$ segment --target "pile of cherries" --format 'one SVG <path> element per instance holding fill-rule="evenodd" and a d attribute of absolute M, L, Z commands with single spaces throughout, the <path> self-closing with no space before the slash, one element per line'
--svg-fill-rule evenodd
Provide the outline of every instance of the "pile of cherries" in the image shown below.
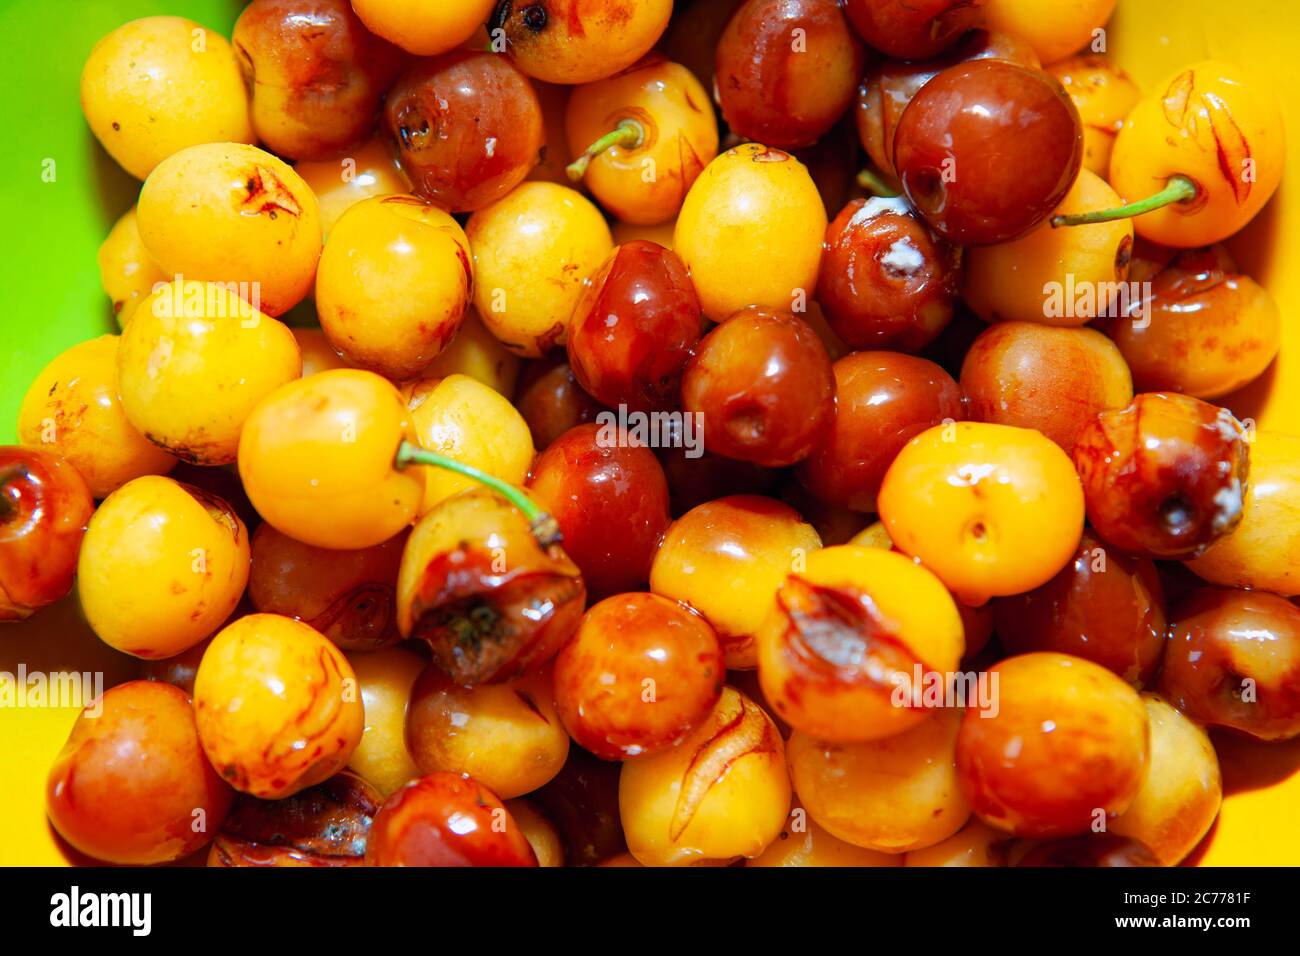
<path fill-rule="evenodd" d="M 1222 246 L 1265 206 L 1282 177 L 1282 124 L 1270 88 L 1233 63 L 1198 62 L 1146 93 L 1101 53 L 1115 0 L 1085 0 L 1051 13 L 1033 0 L 566 0 L 251 0 L 228 41 L 188 21 L 162 16 L 125 24 L 94 48 L 82 77 L 82 108 L 99 141 L 144 187 L 100 249 L 100 273 L 121 328 L 56 356 L 26 393 L 15 446 L 0 449 L 0 614 L 19 643 L 52 603 L 76 600 L 97 637 L 138 661 L 138 678 L 112 687 L 81 716 L 48 775 L 48 818 L 72 848 L 100 862 L 166 864 L 203 852 L 211 865 L 1176 865 L 1211 830 L 1224 792 L 1216 745 L 1236 734 L 1273 742 L 1300 734 L 1300 438 L 1256 430 L 1244 409 L 1281 344 L 1278 307 Z"/>

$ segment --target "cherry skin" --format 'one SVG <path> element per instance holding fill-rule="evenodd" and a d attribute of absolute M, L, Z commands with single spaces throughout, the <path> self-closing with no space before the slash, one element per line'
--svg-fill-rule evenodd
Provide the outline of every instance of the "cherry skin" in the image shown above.
<path fill-rule="evenodd" d="M 706 620 L 680 603 L 649 593 L 628 593 L 605 599 L 587 612 L 574 637 L 557 656 L 554 676 L 557 707 L 563 724 L 581 746 L 604 759 L 617 760 L 666 749 L 676 743 L 710 714 L 722 691 L 725 669 L 718 637 Z"/>
<path fill-rule="evenodd" d="M 687 192 L 708 163 L 717 155 L 719 140 L 716 113 L 709 105 L 709 95 L 701 83 L 686 67 L 653 53 L 630 69 L 613 77 L 577 87 L 562 106 L 565 114 L 562 134 L 576 158 L 564 168 L 562 182 L 583 180 L 601 206 L 623 224 L 652 226 L 673 221 Z"/>
<path fill-rule="evenodd" d="M 1145 684 L 1153 676 L 1165 647 L 1167 622 L 1162 584 L 1152 560 L 1133 557 L 1107 547 L 1090 531 L 1085 531 L 1077 555 L 1050 582 L 1024 594 L 996 599 L 993 603 L 996 630 L 1006 652 L 1013 655 L 1035 651 L 1053 651 L 1069 654 L 1100 664 L 1136 686 Z"/>
<path fill-rule="evenodd" d="M 388 798 L 373 819 L 366 852 L 366 864 L 372 866 L 422 866 L 445 867 L 484 866 L 537 867 L 535 855 L 516 822 L 495 794 L 468 777 L 440 771 L 412 781 Z"/>
<path fill-rule="evenodd" d="M 715 453 L 769 467 L 784 467 L 806 458 L 828 424 L 834 410 L 834 384 L 830 360 L 819 337 L 806 323 L 789 313 L 752 308 L 737 313 L 706 336 L 686 368 L 682 384 L 682 405 L 685 411 L 702 415 L 705 447 Z"/>
<path fill-rule="evenodd" d="M 845 11 L 856 32 L 872 47 L 889 56 L 901 59 L 916 59 L 934 56 L 953 45 L 968 29 L 976 26 L 980 13 L 978 8 L 985 0 L 844 0 Z"/>
<path fill-rule="evenodd" d="M 1101 412 L 1080 434 L 1073 455 L 1083 485 L 1089 522 L 1101 538 L 1132 553 L 1167 559 L 1193 558 L 1241 523 L 1249 468 L 1249 445 L 1244 427 L 1228 410 L 1178 393 L 1139 393 L 1128 407 Z"/>
<path fill-rule="evenodd" d="M 865 512 L 876 511 L 876 499 L 886 472 L 898 452 L 916 435 L 947 420 L 958 421 L 965 418 L 961 391 L 950 375 L 928 360 L 894 352 L 866 351 L 848 355 L 835 363 L 836 411 L 831 427 L 797 471 L 800 482 L 816 496 L 829 504 Z"/>
<path fill-rule="evenodd" d="M 106 864 L 145 865 L 174 862 L 201 848 L 221 825 L 231 805 L 233 792 L 204 755 L 195 726 L 194 712 L 188 694 L 171 685 L 137 680 L 112 686 L 79 714 L 64 745 L 52 762 L 46 782 L 46 808 L 51 825 L 72 847 Z"/>
<path fill-rule="evenodd" d="M 872 63 L 858 91 L 855 118 L 858 135 L 877 170 L 892 176 L 895 172 L 893 158 L 895 132 L 903 112 L 919 90 L 941 71 L 959 62 L 988 58 L 1005 60 L 1035 69 L 1042 65 L 1030 46 L 1015 36 L 975 29 L 961 39 L 957 45 L 938 58 L 920 61 L 879 60 Z"/>
<path fill-rule="evenodd" d="M 537 162 L 546 137 L 540 103 L 528 79 L 504 56 L 459 49 L 435 58 L 416 61 L 401 75 L 386 97 L 384 129 L 397 147 L 399 159 L 419 197 L 455 212 L 474 211 L 506 195 L 527 176 Z"/>
<path fill-rule="evenodd" d="M 653 242 L 636 240 L 617 247 L 585 285 L 570 325 L 567 346 L 570 365 L 577 380 L 588 393 L 607 406 L 627 405 L 631 410 L 646 411 L 674 408 L 678 400 L 681 373 L 703 329 L 699 300 L 684 264 L 675 253 Z"/>
<path fill-rule="evenodd" d="M 549 783 L 528 797 L 539 806 L 558 831 L 570 865 L 592 866 L 626 851 L 626 846 L 619 817 L 618 795 L 620 764 L 598 759 L 579 747 L 571 747 L 565 765 Z"/>
<path fill-rule="evenodd" d="M 1170 645 L 1160 677 L 1160 690 L 1177 709 L 1202 724 L 1231 728 L 1261 740 L 1285 740 L 1300 736 L 1300 610 L 1293 602 L 1269 593 L 1204 586 L 1182 599 L 1171 611 Z"/>
<path fill-rule="evenodd" d="M 666 28 L 673 11 L 673 0 L 498 0 L 487 25 L 490 36 L 503 38 L 507 51 L 516 64 L 531 77 L 552 84 L 584 84 L 613 76 L 632 66 L 654 47 Z M 435 0 L 439 4 L 458 0 Z"/>
<path fill-rule="evenodd" d="M 577 425 L 592 422 L 604 408 L 577 381 L 569 363 L 538 360 L 527 365 L 520 377 L 515 403 L 518 410 L 528 424 L 535 448 L 543 450 L 562 434 Z"/>
<path fill-rule="evenodd" d="M 12 446 L 0 448 L 0 622 L 27 618 L 34 611 L 63 597 L 71 588 L 84 532 L 95 506 L 89 488 L 79 472 L 63 458 L 44 450 Z"/>
<path fill-rule="evenodd" d="M 959 380 L 966 397 L 970 419 L 1037 429 L 1071 454 L 1079 436 L 1102 411 L 1122 407 L 1133 399 L 1133 385 L 1128 367 L 1115 344 L 1095 329 L 1055 327 L 1036 322 L 1004 321 L 987 327 L 970 345 L 963 362 Z"/>
<path fill-rule="evenodd" d="M 1278 306 L 1268 291 L 1238 269 L 1222 245 L 1185 251 L 1152 277 L 1141 300 L 1145 321 L 1131 315 L 1116 316 L 1103 326 L 1131 367 L 1135 385 L 1141 391 L 1177 391 L 1204 399 L 1213 399 L 1236 391 L 1261 375 L 1277 355 L 1281 342 L 1282 321 Z"/>
<path fill-rule="evenodd" d="M 961 63 L 941 72 L 918 92 L 902 115 L 895 137 L 893 158 L 906 195 L 934 230 L 949 240 L 962 245 L 989 245 L 1017 239 L 1046 220 L 1065 196 L 1082 166 L 1083 136 L 1079 112 L 1058 82 L 1048 74 L 1001 60 L 981 59 Z"/>
<path fill-rule="evenodd" d="M 383 94 L 401 67 L 401 51 L 367 30 L 347 0 L 253 0 L 236 22 L 232 42 L 251 92 L 252 121 L 258 139 L 278 155 L 301 160 L 331 159 L 365 139 L 375 127 Z"/>
<path fill-rule="evenodd" d="M 902 198 L 853 199 L 828 226 L 816 296 L 832 329 L 849 347 L 919 351 L 937 336 L 952 318 L 958 285 L 959 262 L 957 251 L 933 232 Z"/>
<path fill-rule="evenodd" d="M 601 596 L 634 588 L 648 580 L 651 561 L 670 519 L 667 484 L 658 461 L 649 449 L 635 444 L 630 436 L 613 428 L 593 423 L 574 427 L 551 444 L 537 459 L 528 485 L 559 523 L 566 551 L 581 570 L 590 593 Z"/>
<path fill-rule="evenodd" d="M 790 149 L 809 146 L 827 132 L 850 105 L 863 66 L 863 52 L 836 0 L 748 0 L 735 13 L 717 45 L 715 87 L 724 118 L 736 135 L 775 147 Z"/>

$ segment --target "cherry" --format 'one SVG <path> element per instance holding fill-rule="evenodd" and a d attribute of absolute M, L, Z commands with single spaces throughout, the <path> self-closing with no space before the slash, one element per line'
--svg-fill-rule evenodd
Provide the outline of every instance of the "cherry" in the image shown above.
<path fill-rule="evenodd" d="M 653 242 L 636 240 L 617 247 L 584 287 L 568 331 L 568 357 L 576 380 L 597 400 L 609 406 L 627 405 L 630 410 L 649 411 L 677 406 L 681 374 L 702 331 L 703 322 L 698 298 L 684 263 L 675 253 Z"/>
<path fill-rule="evenodd" d="M 682 406 L 688 412 L 702 414 L 705 446 L 712 452 L 770 467 L 784 467 L 806 458 L 829 422 L 834 410 L 834 382 L 827 350 L 815 332 L 804 322 L 789 313 L 752 308 L 737 313 L 707 335 L 686 368 L 682 385 Z"/>
<path fill-rule="evenodd" d="M 936 236 L 903 198 L 874 198 L 849 202 L 828 227 L 816 296 L 832 329 L 851 347 L 919 351 L 937 336 L 952 318 L 958 285 L 959 263 L 957 250 Z"/>
<path fill-rule="evenodd" d="M 981 59 L 961 63 L 938 74 L 917 93 L 901 117 L 894 141 L 895 164 L 905 193 L 934 230 L 954 243 L 980 245 L 1002 243 L 1023 236 L 1048 218 L 1065 196 L 1083 164 L 1083 132 L 1078 111 L 1060 84 L 1047 73 L 997 59 Z"/>
<path fill-rule="evenodd" d="M 457 50 L 441 56 L 415 61 L 399 78 L 388 94 L 384 115 L 385 130 L 396 145 L 399 159 L 420 197 L 455 212 L 474 211 L 504 196 L 523 180 L 538 161 L 545 137 L 541 105 L 528 79 L 507 58 L 492 53 Z"/>

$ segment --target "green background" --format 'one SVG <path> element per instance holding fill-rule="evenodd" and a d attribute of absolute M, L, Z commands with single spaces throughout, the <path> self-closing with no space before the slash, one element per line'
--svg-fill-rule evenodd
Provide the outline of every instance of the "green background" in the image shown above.
<path fill-rule="evenodd" d="M 0 105 L 3 134 L 0 140 L 0 205 L 6 221 L 0 253 L 0 443 L 14 442 L 18 407 L 29 382 L 49 360 L 78 341 L 118 329 L 108 300 L 100 288 L 96 259 L 98 247 L 117 218 L 133 204 L 140 183 L 119 168 L 96 141 L 82 117 L 79 102 L 79 72 L 95 42 L 118 25 L 140 17 L 165 14 L 186 16 L 227 36 L 244 3 L 239 0 L 0 0 Z M 47 159 L 54 162 L 53 182 L 42 180 Z"/>

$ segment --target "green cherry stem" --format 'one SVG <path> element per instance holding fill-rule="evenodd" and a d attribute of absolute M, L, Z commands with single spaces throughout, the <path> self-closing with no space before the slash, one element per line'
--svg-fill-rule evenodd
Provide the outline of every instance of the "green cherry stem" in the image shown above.
<path fill-rule="evenodd" d="M 533 535 L 544 550 L 561 542 L 561 534 L 555 518 L 541 508 L 516 487 L 478 469 L 437 453 L 423 449 L 407 441 L 402 441 L 395 456 L 395 465 L 399 470 L 414 464 L 440 468 L 462 475 L 482 484 L 501 495 L 522 513 L 528 519 Z"/>
<path fill-rule="evenodd" d="M 869 168 L 864 168 L 857 174 L 856 181 L 861 188 L 874 195 L 883 198 L 892 198 L 900 195 L 899 190 L 890 184 L 883 175 Z"/>
<path fill-rule="evenodd" d="M 645 131 L 641 123 L 633 119 L 623 119 L 615 128 L 598 139 L 580 156 L 566 168 L 567 175 L 574 183 L 582 180 L 591 162 L 596 156 L 613 147 L 628 149 L 636 149 L 645 142 Z"/>
<path fill-rule="evenodd" d="M 1139 216 L 1173 204 L 1189 202 L 1197 196 L 1199 190 L 1195 182 L 1187 176 L 1173 175 L 1163 190 L 1145 199 L 1112 209 L 1068 215 L 1054 216 L 1051 220 L 1052 227 L 1073 226 L 1107 222 Z"/>

